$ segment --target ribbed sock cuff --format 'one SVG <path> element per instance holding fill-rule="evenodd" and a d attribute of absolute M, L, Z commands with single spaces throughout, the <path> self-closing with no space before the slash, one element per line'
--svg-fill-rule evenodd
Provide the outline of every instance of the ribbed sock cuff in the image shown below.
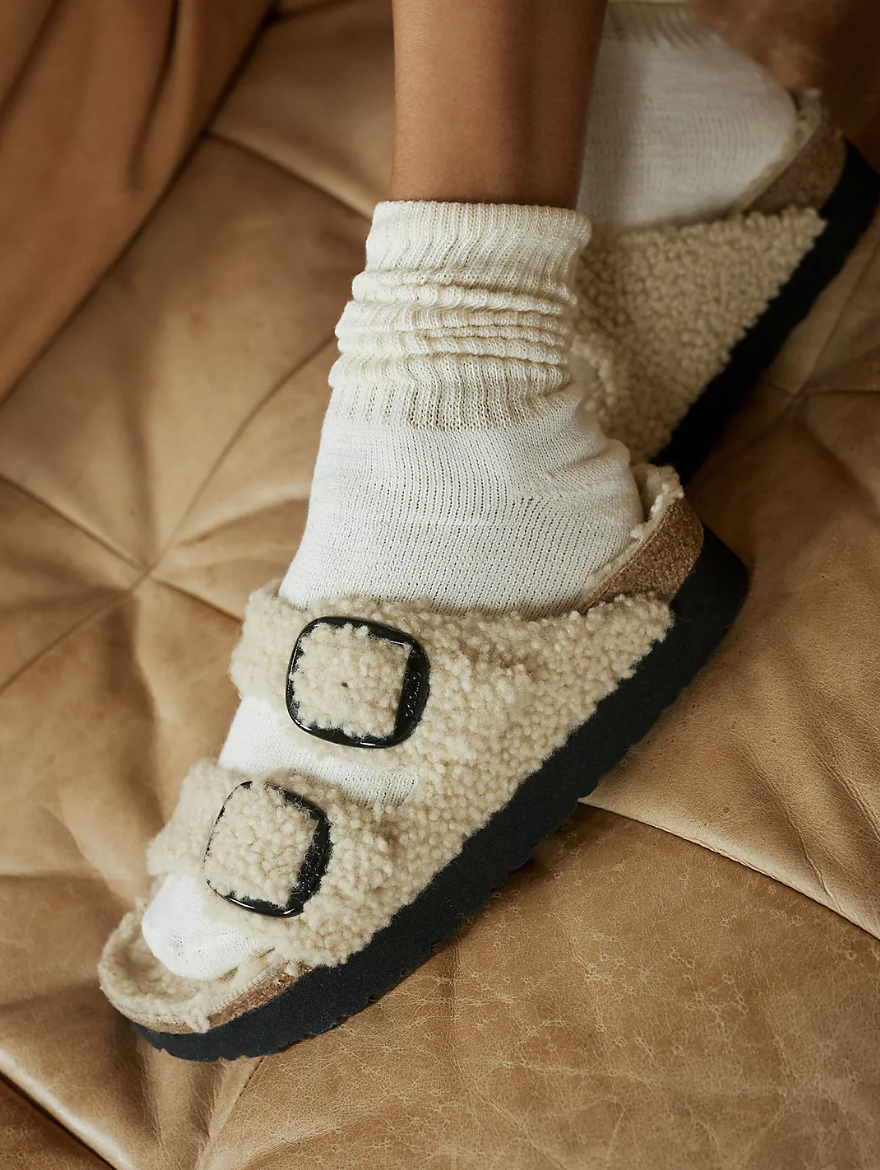
<path fill-rule="evenodd" d="M 567 384 L 575 295 L 572 288 L 573 268 L 590 235 L 589 220 L 575 211 L 545 207 L 415 201 L 379 203 L 367 242 L 367 266 L 353 284 L 353 296 L 337 327 L 341 355 L 331 371 L 331 414 L 445 428 L 505 424 L 535 411 L 537 399 Z"/>
<path fill-rule="evenodd" d="M 677 47 L 698 46 L 718 39 L 718 35 L 701 22 L 687 3 L 670 0 L 611 0 L 607 9 L 603 33 L 606 38 L 654 43 Z"/>

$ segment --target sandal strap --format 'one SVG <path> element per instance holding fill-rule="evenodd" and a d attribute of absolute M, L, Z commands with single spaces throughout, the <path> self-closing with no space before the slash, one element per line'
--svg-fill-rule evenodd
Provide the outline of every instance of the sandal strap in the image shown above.
<path fill-rule="evenodd" d="M 569 687 L 572 663 L 588 662 L 608 633 L 601 632 L 596 607 L 622 596 L 667 602 L 687 575 L 702 543 L 702 526 L 683 499 L 679 481 L 671 469 L 637 468 L 647 518 L 619 558 L 587 585 L 577 613 L 528 620 L 516 614 L 440 614 L 403 603 L 357 598 L 320 601 L 308 609 L 299 609 L 280 596 L 274 583 L 255 592 L 249 601 L 241 640 L 233 655 L 230 673 L 242 696 L 262 698 L 290 717 L 282 724 L 321 754 L 370 768 L 401 770 L 422 776 L 424 762 L 468 763 L 494 751 L 533 694 L 535 685 Z"/>
<path fill-rule="evenodd" d="M 385 604 L 351 619 L 345 602 L 327 603 L 336 613 L 317 615 L 294 610 L 270 588 L 254 601 L 246 634 L 247 662 L 258 681 L 273 678 L 283 704 L 292 645 L 316 617 L 346 617 L 343 626 L 319 623 L 318 629 L 348 631 L 341 651 L 332 637 L 315 679 L 360 683 L 363 658 L 348 659 L 349 652 L 368 653 L 360 643 L 375 641 L 384 654 L 385 640 L 359 631 L 358 622 L 377 622 L 405 632 L 426 651 L 430 668 L 430 695 L 414 733 L 385 752 L 367 752 L 368 759 L 394 760 L 418 779 L 407 801 L 396 805 L 360 805 L 333 784 L 291 772 L 276 773 L 254 780 L 203 761 L 186 779 L 176 813 L 149 850 L 151 873 L 187 872 L 210 883 L 212 914 L 223 921 L 247 911 L 250 928 L 282 957 L 310 965 L 339 962 L 363 946 L 459 852 L 463 842 L 509 801 L 522 781 L 533 775 L 665 635 L 672 619 L 668 602 L 654 596 L 622 597 L 564 617 L 527 620 L 514 616 L 438 615 Z M 345 744 L 324 743 L 330 754 L 348 753 L 362 763 L 364 752 Z M 407 675 L 398 653 L 395 687 Z M 387 682 L 388 662 L 375 668 Z M 345 673 L 335 672 L 337 659 L 345 664 Z M 307 734 L 291 721 L 294 734 Z M 371 667 L 363 671 L 369 689 Z"/>
<path fill-rule="evenodd" d="M 206 848 L 203 865 L 207 885 L 228 902 L 252 912 L 271 917 L 290 918 L 302 913 L 306 903 L 318 890 L 332 855 L 331 828 L 327 814 L 317 804 L 289 788 L 265 780 L 247 780 L 237 786 L 225 800 L 215 821 Z"/>
<path fill-rule="evenodd" d="M 339 746 L 353 748 L 391 748 L 404 741 L 416 730 L 429 698 L 431 686 L 431 659 L 437 656 L 449 664 L 450 654 L 435 647 L 431 658 L 418 639 L 405 626 L 425 626 L 425 619 L 438 615 L 421 615 L 413 611 L 394 613 L 402 625 L 391 625 L 378 610 L 363 616 L 364 602 L 328 605 L 329 612 L 317 614 L 292 607 L 270 585 L 251 596 L 240 643 L 233 654 L 230 673 L 241 694 L 259 697 L 286 709 L 292 724 L 304 733 Z"/>
<path fill-rule="evenodd" d="M 270 585 L 251 596 L 240 643 L 233 654 L 230 673 L 241 694 L 262 698 L 288 714 L 291 735 L 304 737 L 321 753 L 370 767 L 413 770 L 424 757 L 464 761 L 477 758 L 484 735 L 470 722 L 469 699 L 478 694 L 494 711 L 496 728 L 502 732 L 527 693 L 531 673 L 542 664 L 542 654 L 535 652 L 536 640 L 570 636 L 571 618 L 529 621 L 516 615 L 440 615 L 398 603 L 379 603 L 363 599 L 322 601 L 319 609 L 301 610 L 292 606 Z"/>
<path fill-rule="evenodd" d="M 203 759 L 189 770 L 174 815 L 148 848 L 148 871 L 157 878 L 172 873 L 200 878 L 221 900 L 264 919 L 296 919 L 321 889 L 331 861 L 350 877 L 355 876 L 364 893 L 380 885 L 389 873 L 389 842 L 382 832 L 383 811 L 362 806 L 335 787 L 294 773 L 277 773 L 256 779 L 221 767 L 214 759 Z"/>

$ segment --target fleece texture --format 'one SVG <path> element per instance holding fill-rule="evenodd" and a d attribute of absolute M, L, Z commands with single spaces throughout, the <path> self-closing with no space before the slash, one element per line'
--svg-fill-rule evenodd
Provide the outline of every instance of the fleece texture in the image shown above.
<path fill-rule="evenodd" d="M 407 647 L 370 636 L 367 628 L 350 625 L 342 627 L 319 625 L 303 639 L 300 658 L 290 678 L 301 721 L 318 728 L 341 728 L 349 737 L 370 736 L 386 738 L 393 732 L 408 656 Z"/>
<path fill-rule="evenodd" d="M 314 836 L 317 821 L 304 810 L 290 805 L 278 789 L 257 780 L 234 789 L 226 801 L 222 817 L 215 823 L 203 861 L 204 876 L 214 891 L 221 895 L 232 894 L 284 906 L 294 885 Z"/>
<path fill-rule="evenodd" d="M 137 931 L 143 906 L 127 917 L 109 941 L 101 965 L 102 987 L 120 1010 L 147 1023 L 203 1029 L 269 973 L 289 980 L 308 967 L 337 964 L 362 947 L 458 853 L 465 839 L 486 822 L 595 709 L 667 631 L 672 618 L 667 600 L 651 595 L 625 596 L 556 618 L 501 617 L 474 612 L 456 617 L 418 610 L 404 604 L 338 598 L 306 611 L 296 609 L 267 587 L 251 599 L 242 642 L 234 657 L 233 674 L 243 693 L 260 693 L 283 706 L 290 650 L 304 627 L 317 616 L 346 614 L 403 629 L 425 647 L 430 663 L 430 695 L 422 718 L 412 737 L 395 747 L 372 752 L 321 742 L 290 724 L 290 736 L 302 736 L 341 763 L 365 760 L 411 772 L 415 781 L 410 797 L 397 806 L 361 804 L 334 785 L 283 770 L 262 778 L 296 792 L 323 809 L 330 821 L 332 855 L 320 885 L 300 916 L 285 921 L 252 914 L 212 894 L 208 912 L 219 923 L 237 924 L 264 942 L 263 953 L 220 979 L 200 981 L 175 977 L 153 958 Z M 292 867 L 272 873 L 288 839 L 301 857 L 309 827 L 289 805 L 257 798 L 242 802 L 219 858 L 227 884 L 252 897 L 255 891 L 284 902 Z M 186 778 L 175 815 L 149 848 L 148 867 L 158 884 L 169 872 L 204 881 L 204 858 L 221 807 L 247 777 L 204 760 Z M 651 469 L 641 474 L 642 491 L 655 493 L 646 521 L 633 535 L 631 554 L 616 561 L 617 571 L 632 561 L 681 499 L 675 475 Z M 331 678 L 351 684 L 360 678 L 344 639 L 334 663 L 332 641 L 321 651 Z M 322 718 L 345 719 L 351 707 L 341 684 L 321 694 Z M 391 668 L 390 688 L 400 685 L 399 663 L 367 658 L 366 677 Z"/>
<path fill-rule="evenodd" d="M 457 854 L 462 844 L 568 736 L 667 631 L 671 619 L 668 603 L 644 597 L 624 598 L 558 619 L 488 618 L 473 614 L 458 618 L 348 600 L 327 605 L 324 612 L 348 613 L 404 628 L 426 648 L 431 664 L 431 693 L 421 723 L 409 740 L 386 751 L 398 753 L 418 774 L 418 783 L 408 801 L 395 807 L 357 805 L 334 786 L 315 779 L 282 773 L 265 778 L 304 796 L 324 810 L 331 824 L 332 855 L 325 877 L 299 917 L 286 920 L 252 914 L 214 896 L 208 912 L 219 921 L 244 921 L 249 932 L 264 939 L 272 961 L 282 958 L 297 965 L 336 965 L 361 948 Z M 204 761 L 187 778 L 176 813 L 148 851 L 150 873 L 200 873 L 218 812 L 227 798 L 246 778 Z M 257 815 L 255 798 L 241 808 L 223 848 L 223 871 L 239 892 L 272 892 L 274 901 L 287 901 L 270 872 L 282 855 L 286 834 L 284 811 L 266 802 Z M 276 647 L 289 629 L 296 635 L 317 614 L 295 610 L 275 595 L 265 594 L 252 605 L 251 614 L 263 613 L 267 639 L 262 649 L 265 689 L 284 681 L 285 665 Z M 200 1013 L 184 1008 L 181 1015 L 195 1025 L 204 1023 Z M 291 809 L 292 835 L 300 833 L 301 815 Z M 333 752 L 350 753 L 358 749 L 326 745 Z"/>
<path fill-rule="evenodd" d="M 583 256 L 578 275 L 580 303 L 571 363 L 587 385 L 587 406 L 597 414 L 606 432 L 625 443 L 637 461 L 662 448 L 699 394 L 728 361 L 732 349 L 788 279 L 825 224 L 814 209 L 791 208 L 777 215 L 742 214 L 712 223 L 625 232 L 607 244 L 595 243 Z"/>

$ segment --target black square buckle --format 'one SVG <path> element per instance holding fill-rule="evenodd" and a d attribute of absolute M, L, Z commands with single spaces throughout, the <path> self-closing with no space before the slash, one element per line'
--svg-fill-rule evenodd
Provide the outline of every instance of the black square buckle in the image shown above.
<path fill-rule="evenodd" d="M 282 907 L 273 903 L 231 894 L 221 894 L 206 880 L 209 887 L 230 903 L 253 912 L 266 916 L 288 918 L 300 915 L 306 903 L 317 891 L 328 865 L 332 852 L 329 821 L 325 813 L 319 807 L 298 794 L 274 784 L 266 783 L 265 787 L 281 793 L 286 803 L 306 812 L 317 823 L 312 838 L 307 849 L 295 884 L 292 888 L 287 903 Z M 206 856 L 210 853 L 214 830 L 226 811 L 226 806 L 236 791 L 252 788 L 252 781 L 247 781 L 236 787 L 227 797 L 216 819 L 206 850 Z"/>
<path fill-rule="evenodd" d="M 314 619 L 301 631 L 291 655 L 287 673 L 286 704 L 291 719 L 302 730 L 316 737 L 339 745 L 368 748 L 384 748 L 391 747 L 407 739 L 414 731 L 424 711 L 429 693 L 429 662 L 426 652 L 414 638 L 402 631 L 369 620 L 340 616 L 330 616 Z M 309 633 L 321 624 L 337 628 L 348 626 L 367 629 L 372 636 L 406 648 L 408 653 L 394 728 L 389 736 L 350 736 L 340 728 L 321 728 L 301 720 L 295 693 L 294 673 Z"/>

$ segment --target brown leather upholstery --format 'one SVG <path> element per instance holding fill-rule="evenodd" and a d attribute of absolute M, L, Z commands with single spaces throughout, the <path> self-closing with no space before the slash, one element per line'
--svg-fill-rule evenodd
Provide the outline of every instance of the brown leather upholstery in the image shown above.
<path fill-rule="evenodd" d="M 118 261 L 112 260 L 154 201 L 255 29 L 262 3 L 42 3 L 0 16 L 0 81 L 5 87 L 0 155 L 2 376 L 0 414 L 0 1073 L 0 1168 L 397 1168 L 875 1170 L 880 1142 L 877 988 L 880 974 L 880 769 L 878 603 L 880 226 L 788 345 L 695 487 L 695 506 L 753 568 L 753 592 L 728 644 L 646 741 L 472 924 L 394 992 L 341 1028 L 269 1059 L 203 1067 L 177 1062 L 140 1042 L 98 993 L 94 967 L 104 938 L 144 883 L 143 847 L 169 815 L 188 764 L 218 747 L 236 701 L 225 672 L 248 591 L 283 570 L 302 529 L 338 314 L 361 259 L 368 214 L 388 175 L 391 107 L 391 29 L 385 0 L 287 4 L 287 16 L 263 31 L 220 112 L 156 210 Z"/>

